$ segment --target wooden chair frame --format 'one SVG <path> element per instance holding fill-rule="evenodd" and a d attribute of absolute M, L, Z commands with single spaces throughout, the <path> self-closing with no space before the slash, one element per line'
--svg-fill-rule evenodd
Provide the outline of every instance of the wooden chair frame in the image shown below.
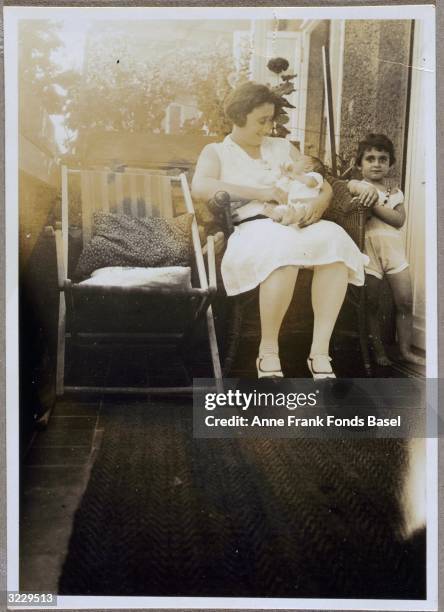
<path fill-rule="evenodd" d="M 208 277 L 195 216 L 192 222 L 191 233 L 194 261 L 197 270 L 198 286 L 186 289 L 179 288 L 119 287 L 107 287 L 83 285 L 72 281 L 69 276 L 68 267 L 69 213 L 68 179 L 70 174 L 80 174 L 82 190 L 82 215 L 83 221 L 91 216 L 85 192 L 88 176 L 99 171 L 72 169 L 62 166 L 61 170 L 62 190 L 62 222 L 54 227 L 48 227 L 47 232 L 55 238 L 59 295 L 58 340 L 57 346 L 56 395 L 61 396 L 65 393 L 93 393 L 156 394 L 186 394 L 192 392 L 193 387 L 123 387 L 69 386 L 65 385 L 65 367 L 66 339 L 73 335 L 73 331 L 66 332 L 67 313 L 73 298 L 79 294 L 90 295 L 98 293 L 102 295 L 116 295 L 121 294 L 163 296 L 166 300 L 187 296 L 196 303 L 193 318 L 182 334 L 155 334 L 143 339 L 169 339 L 178 344 L 183 343 L 191 336 L 196 324 L 205 317 L 214 377 L 218 382 L 222 377 L 222 373 L 211 304 L 217 291 L 214 245 L 213 236 L 208 237 L 206 247 Z M 148 182 L 154 176 L 162 176 L 162 185 L 167 181 L 172 185 L 179 185 L 187 213 L 196 214 L 185 174 L 174 176 L 138 170 L 135 174 L 143 174 Z M 74 335 L 79 338 L 100 340 L 109 339 L 116 334 L 100 333 L 83 333 L 74 329 Z M 103 198 L 107 202 L 106 185 L 103 177 L 113 175 L 116 181 L 120 182 L 119 173 L 102 170 Z M 122 333 L 117 336 L 119 341 L 133 339 L 135 333 Z M 85 242 L 90 237 L 91 227 L 88 221 L 82 231 L 86 233 Z M 131 197 L 131 211 L 137 214 L 137 202 Z M 118 212 L 122 212 L 123 202 L 117 198 Z M 136 334 L 140 340 L 142 335 Z M 131 170 L 126 175 L 131 175 Z"/>

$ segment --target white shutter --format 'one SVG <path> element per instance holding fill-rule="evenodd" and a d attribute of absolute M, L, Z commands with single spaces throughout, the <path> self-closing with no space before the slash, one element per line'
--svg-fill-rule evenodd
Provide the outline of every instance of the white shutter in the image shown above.
<path fill-rule="evenodd" d="M 427 205 L 432 206 L 434 201 L 427 204 L 426 170 L 432 162 L 426 146 L 428 140 L 426 117 L 428 107 L 426 101 L 427 94 L 426 87 L 427 71 L 413 70 L 411 95 L 407 155 L 405 197 L 407 220 L 404 232 L 405 242 L 413 289 L 413 323 L 414 329 L 413 344 L 423 349 L 426 347 L 426 302 L 425 223 L 427 212 Z M 421 66 L 423 58 L 427 57 L 424 48 L 425 44 L 421 21 L 416 21 L 415 26 L 415 33 L 413 66 Z"/>

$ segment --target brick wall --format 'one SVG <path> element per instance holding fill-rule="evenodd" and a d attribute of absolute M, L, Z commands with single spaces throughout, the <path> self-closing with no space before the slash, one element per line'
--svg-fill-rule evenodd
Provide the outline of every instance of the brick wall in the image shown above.
<path fill-rule="evenodd" d="M 358 141 L 369 132 L 379 132 L 387 134 L 394 142 L 398 161 L 392 172 L 392 177 L 397 183 L 401 182 L 402 154 L 406 116 L 410 35 L 411 22 L 407 20 L 382 21 L 347 21 L 345 32 L 343 87 L 342 96 L 340 154 L 347 159 L 352 157 Z"/>

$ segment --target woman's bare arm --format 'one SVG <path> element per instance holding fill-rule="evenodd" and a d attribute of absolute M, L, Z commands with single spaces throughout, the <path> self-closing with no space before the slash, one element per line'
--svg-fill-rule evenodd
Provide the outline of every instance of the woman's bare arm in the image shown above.
<path fill-rule="evenodd" d="M 257 188 L 246 186 L 234 185 L 220 180 L 220 162 L 217 153 L 211 145 L 206 145 L 199 157 L 193 179 L 192 184 L 192 193 L 194 197 L 207 200 L 211 199 L 218 191 L 227 191 L 233 199 L 240 198 L 249 200 L 270 201 L 276 201 L 280 203 L 286 203 L 287 194 L 284 191 L 277 188 Z"/>
<path fill-rule="evenodd" d="M 314 188 L 318 185 L 318 181 L 313 177 L 306 174 L 295 174 L 292 178 L 297 180 L 301 183 L 310 188 Z"/>

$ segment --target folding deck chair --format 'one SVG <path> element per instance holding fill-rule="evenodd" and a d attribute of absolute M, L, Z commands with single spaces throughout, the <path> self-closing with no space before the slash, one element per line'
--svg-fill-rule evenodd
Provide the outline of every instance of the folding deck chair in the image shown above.
<path fill-rule="evenodd" d="M 179 348 L 191 338 L 198 324 L 205 319 L 214 378 L 218 380 L 222 377 L 211 304 L 216 292 L 216 276 L 213 238 L 209 236 L 205 250 L 207 258 L 208 274 L 206 269 L 196 219 L 192 220 L 191 233 L 193 255 L 192 268 L 192 286 L 188 288 L 173 286 L 150 287 L 90 286 L 73 281 L 70 251 L 70 224 L 72 224 L 70 207 L 73 192 L 72 183 L 77 181 L 80 200 L 77 216 L 81 218 L 83 247 L 89 242 L 93 233 L 92 213 L 99 211 L 129 214 L 134 217 L 143 218 L 154 216 L 170 218 L 181 212 L 195 213 L 186 175 L 173 176 L 145 170 L 118 172 L 102 170 L 69 169 L 62 165 L 62 222 L 54 228 L 48 228 L 48 232 L 55 236 L 59 293 L 59 308 L 56 383 L 56 394 L 60 396 L 67 392 L 180 394 L 192 391 L 192 386 L 165 387 L 161 386 L 134 387 L 65 385 L 65 366 L 66 340 L 79 343 L 90 342 L 108 342 L 116 340 L 119 344 L 130 341 L 164 342 L 172 343 Z M 119 332 L 106 330 L 92 331 L 83 331 L 75 310 L 96 301 L 99 305 L 114 299 L 132 300 L 140 298 L 149 309 L 144 318 L 149 321 L 151 307 L 154 312 L 150 331 L 146 333 L 134 330 Z M 166 332 L 159 328 L 165 321 Z M 167 326 L 168 316 L 173 320 Z M 100 323 L 100 311 L 97 318 Z"/>

